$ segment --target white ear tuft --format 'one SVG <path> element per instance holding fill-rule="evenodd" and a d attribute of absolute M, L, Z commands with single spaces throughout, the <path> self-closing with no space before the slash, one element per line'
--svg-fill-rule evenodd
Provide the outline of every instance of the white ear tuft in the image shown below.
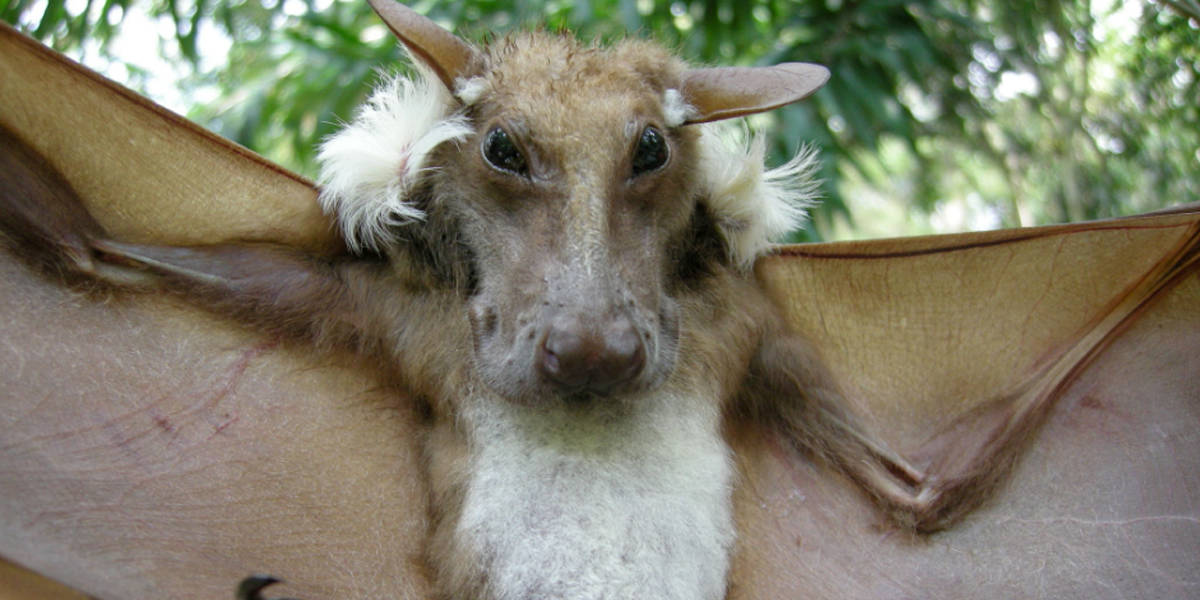
<path fill-rule="evenodd" d="M 749 269 L 757 257 L 770 249 L 774 241 L 801 226 L 818 195 L 819 181 L 814 177 L 820 163 L 816 153 L 811 147 L 803 147 L 795 157 L 782 166 L 768 170 L 764 164 L 766 144 L 763 138 L 756 136 L 751 140 L 743 133 L 720 123 L 702 125 L 700 171 L 706 179 L 707 202 L 729 246 L 730 257 L 740 268 Z"/>
<path fill-rule="evenodd" d="M 442 143 L 460 140 L 473 132 L 465 116 L 453 114 L 458 104 L 437 78 L 418 64 L 417 75 L 411 79 L 398 76 L 389 77 L 377 88 L 349 125 L 323 142 L 318 157 L 321 167 L 320 181 L 322 188 L 319 201 L 326 213 L 336 216 L 348 247 L 353 253 L 366 249 L 378 250 L 393 240 L 392 227 L 423 219 L 423 212 L 411 203 L 410 195 L 426 165 L 427 155 Z"/>
<path fill-rule="evenodd" d="M 697 114 L 694 108 L 687 104 L 679 90 L 671 88 L 665 91 L 663 101 L 664 116 L 668 127 L 678 127 Z"/>
<path fill-rule="evenodd" d="M 456 80 L 455 96 L 465 105 L 469 106 L 478 102 L 490 89 L 489 83 L 482 77 L 474 77 L 467 79 L 460 79 Z"/>

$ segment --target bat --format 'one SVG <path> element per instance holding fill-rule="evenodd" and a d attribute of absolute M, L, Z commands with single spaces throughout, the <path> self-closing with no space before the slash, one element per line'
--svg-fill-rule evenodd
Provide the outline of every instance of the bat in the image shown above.
<path fill-rule="evenodd" d="M 420 283 L 450 281 L 455 292 L 469 287 L 472 271 L 447 252 L 418 251 L 415 258 L 345 257 L 330 260 L 275 246 L 234 246 L 171 248 L 124 243 L 106 237 L 67 190 L 60 189 L 26 196 L 60 200 L 60 204 L 20 205 L 4 210 L 22 252 L 44 270 L 82 273 L 88 278 L 98 277 L 118 286 L 160 286 L 195 299 L 222 312 L 230 310 L 262 331 L 322 346 L 350 346 L 367 356 L 378 354 L 380 342 L 364 339 L 357 321 L 380 318 L 354 304 L 338 304 L 359 296 L 323 286 L 348 284 L 376 288 L 387 267 Z M 721 412 L 729 427 L 749 426 L 779 433 L 782 439 L 848 474 L 904 526 L 919 529 L 939 528 L 981 500 L 1041 418 L 1042 398 L 1031 409 L 1007 395 L 962 418 L 924 447 L 941 456 L 964 459 L 933 474 L 922 472 L 866 434 L 846 410 L 846 402 L 806 340 L 789 331 L 778 304 L 771 302 L 769 291 L 758 289 L 759 281 L 743 273 L 741 287 L 734 287 L 739 318 L 767 330 L 754 350 Z M 439 296 L 425 304 L 404 307 L 404 314 L 433 315 L 419 321 L 437 324 L 438 334 L 418 334 L 421 349 L 444 344 L 448 328 L 437 313 L 454 304 L 452 297 Z M 417 396 L 431 403 L 434 429 L 462 407 L 439 407 L 439 390 L 414 388 Z M 735 274 L 738 260 L 731 260 L 729 232 L 707 231 L 726 243 L 709 257 Z M 315 328 L 310 326 L 313 300 L 335 303 L 319 310 L 324 316 Z M 19 143 L 7 143 L 20 162 L 39 170 L 37 157 L 22 156 Z M 470 329 L 488 330 L 486 309 L 468 320 Z M 714 276 L 708 264 L 688 265 L 688 275 Z M 584 365 L 585 379 L 608 370 L 605 357 L 600 366 Z M 398 376 L 408 387 L 425 380 L 419 371 Z M 14 166 L 5 169 L 20 174 L 11 181 L 37 181 L 37 177 Z M 427 373 L 450 372 L 450 361 L 425 366 Z M 590 388 L 585 394 L 608 398 L 623 394 Z M 442 563 L 458 563 L 460 549 L 454 547 Z M 538 393 L 527 393 L 521 402 L 537 404 Z M 487 161 L 487 131 L 478 147 Z M 501 381 L 519 391 L 527 382 Z M 693 233 L 704 232 L 705 226 L 688 225 Z M 355 274 L 331 279 L 326 272 Z M 534 369 L 546 369 L 544 354 Z M 434 489 L 444 476 L 432 475 Z M 444 239 L 448 226 L 432 237 Z M 636 150 L 629 162 L 639 163 Z M 748 302 L 757 296 L 763 304 Z M 697 248 L 685 245 L 689 254 Z"/>

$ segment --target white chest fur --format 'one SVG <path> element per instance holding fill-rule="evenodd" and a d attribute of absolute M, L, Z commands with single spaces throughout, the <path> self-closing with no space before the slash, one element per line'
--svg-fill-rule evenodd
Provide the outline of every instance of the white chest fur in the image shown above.
<path fill-rule="evenodd" d="M 472 471 L 457 532 L 460 541 L 484 557 L 489 589 L 496 600 L 623 600 L 641 598 L 664 600 L 719 600 L 725 596 L 729 552 L 734 536 L 730 499 L 733 474 L 728 450 L 718 430 L 719 418 L 715 401 L 658 392 L 636 400 L 627 415 L 600 415 L 580 410 L 519 407 L 507 403 L 477 402 L 464 415 L 472 440 Z"/>

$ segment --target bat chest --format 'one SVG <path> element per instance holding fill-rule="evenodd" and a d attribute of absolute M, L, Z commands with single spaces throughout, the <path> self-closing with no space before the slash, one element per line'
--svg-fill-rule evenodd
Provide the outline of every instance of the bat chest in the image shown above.
<path fill-rule="evenodd" d="M 733 474 L 729 451 L 719 433 L 716 401 L 659 391 L 639 400 L 625 414 L 590 414 L 483 402 L 466 413 L 471 435 L 470 470 L 455 539 L 481 560 L 482 575 L 496 600 L 534 598 L 588 599 L 655 598 L 666 600 L 723 599 L 729 552 L 734 536 L 730 497 Z"/>

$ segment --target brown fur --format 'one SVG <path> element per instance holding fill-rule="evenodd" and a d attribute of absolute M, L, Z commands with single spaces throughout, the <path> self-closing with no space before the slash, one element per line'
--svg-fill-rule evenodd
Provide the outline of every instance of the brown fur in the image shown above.
<path fill-rule="evenodd" d="M 426 445 L 432 515 L 429 561 L 443 598 L 476 599 L 492 598 L 482 565 L 493 559 L 456 542 L 455 527 L 461 516 L 472 442 L 460 421 L 460 398 L 483 389 L 515 404 L 610 403 L 616 419 L 623 414 L 622 402 L 640 390 L 664 388 L 686 395 L 720 398 L 722 413 L 777 429 L 796 445 L 848 473 L 877 500 L 909 523 L 929 523 L 954 510 L 955 499 L 921 497 L 923 475 L 859 432 L 814 351 L 792 333 L 752 276 L 733 265 L 698 182 L 695 130 L 663 123 L 662 94 L 681 85 L 687 67 L 656 45 L 629 40 L 609 49 L 586 47 L 563 35 L 514 35 L 484 50 L 470 68 L 494 91 L 466 110 L 478 131 L 463 143 L 439 146 L 432 163 L 444 166 L 430 174 L 414 199 L 427 216 L 425 223 L 403 229 L 404 242 L 389 249 L 387 258 L 309 256 L 290 248 L 254 245 L 179 248 L 126 244 L 109 239 L 60 177 L 16 139 L 5 135 L 0 154 L 0 221 L 14 251 L 73 279 L 92 277 L 123 285 L 151 277 L 158 285 L 270 333 L 304 340 L 321 347 L 349 347 L 375 360 L 431 406 L 432 421 Z M 646 367 L 614 391 L 563 392 L 538 375 L 538 368 L 539 352 L 535 337 L 558 326 L 605 341 L 606 328 L 629 321 L 645 347 Z M 491 128 L 504 126 L 529 162 L 528 177 L 516 177 L 489 166 L 479 150 Z M 637 136 L 650 125 L 669 138 L 671 161 L 661 169 L 635 178 L 628 174 Z"/>

